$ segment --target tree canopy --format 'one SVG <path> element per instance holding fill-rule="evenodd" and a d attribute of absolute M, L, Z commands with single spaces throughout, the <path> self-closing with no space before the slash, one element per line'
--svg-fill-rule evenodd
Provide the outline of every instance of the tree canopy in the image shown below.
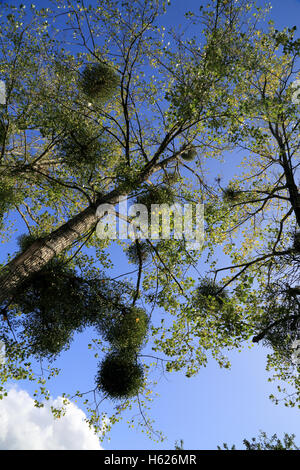
<path fill-rule="evenodd" d="M 116 414 L 110 417 L 110 425 L 119 419 L 121 411 L 135 403 L 148 433 L 153 432 L 143 410 L 150 394 L 152 361 L 158 361 L 166 371 L 181 371 L 190 377 L 212 357 L 223 367 L 230 367 L 226 352 L 251 340 L 271 347 L 267 367 L 274 370 L 274 377 L 287 382 L 287 389 L 279 388 L 289 406 L 300 405 L 299 381 L 295 347 L 300 331 L 299 237 L 300 233 L 299 140 L 298 60 L 300 45 L 293 26 L 279 31 L 263 20 L 268 12 L 244 0 L 213 0 L 196 12 L 186 13 L 187 32 L 170 31 L 171 45 L 163 25 L 167 6 L 163 0 L 121 1 L 99 0 L 95 6 L 58 0 L 49 8 L 6 6 L 0 16 L 0 79 L 6 83 L 6 102 L 0 106 L 0 235 L 4 243 L 16 234 L 10 218 L 13 213 L 26 227 L 27 233 L 19 238 L 15 255 L 1 260 L 0 275 L 1 338 L 6 348 L 6 362 L 0 366 L 3 396 L 6 381 L 26 379 L 38 381 L 37 406 L 48 393 L 48 380 L 58 372 L 53 361 L 70 346 L 74 334 L 89 328 L 95 333 L 91 343 L 101 357 L 98 370 L 93 372 L 95 385 L 89 396 L 84 389 L 75 393 L 86 404 L 90 422 L 100 433 L 105 412 L 98 409 L 101 399 L 119 400 Z M 117 208 L 123 197 L 139 204 L 205 204 L 205 240 L 202 249 L 191 249 L 185 238 L 137 239 L 119 242 L 134 269 L 132 278 L 109 275 L 109 252 L 114 240 L 97 237 L 97 208 L 105 203 Z M 235 176 L 207 175 L 211 162 L 236 157 L 238 149 L 243 158 L 233 163 Z M 47 374 L 35 374 L 33 363 L 46 360 Z M 218 263 L 219 248 L 227 255 L 228 265 Z M 205 261 L 206 272 L 198 273 L 198 260 Z M 171 233 L 175 233 L 175 221 L 171 218 Z"/>
<path fill-rule="evenodd" d="M 299 448 L 295 442 L 295 435 L 290 435 L 285 433 L 282 440 L 275 434 L 270 437 L 269 438 L 265 432 L 260 432 L 258 438 L 252 438 L 250 441 L 246 439 L 243 440 L 244 450 L 249 451 L 256 451 L 260 450 L 267 451 L 278 451 L 299 450 Z M 234 444 L 230 449 L 227 444 L 223 444 L 223 448 L 219 447 L 218 446 L 218 450 L 237 450 Z"/>

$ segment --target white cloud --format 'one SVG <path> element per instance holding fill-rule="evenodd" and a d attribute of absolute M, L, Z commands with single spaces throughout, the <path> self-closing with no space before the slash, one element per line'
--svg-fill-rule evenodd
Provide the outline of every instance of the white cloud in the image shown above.
<path fill-rule="evenodd" d="M 50 406 L 61 406 L 62 402 L 61 398 L 54 400 L 49 400 L 42 409 L 34 407 L 34 401 L 25 390 L 10 389 L 7 396 L 0 401 L 0 450 L 102 450 L 98 438 L 84 421 L 85 413 L 72 403 L 68 405 L 66 415 L 58 419 L 54 419 Z"/>

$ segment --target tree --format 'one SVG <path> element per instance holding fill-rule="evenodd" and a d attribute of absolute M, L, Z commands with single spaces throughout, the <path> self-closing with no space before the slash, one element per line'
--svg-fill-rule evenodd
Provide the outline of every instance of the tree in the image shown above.
<path fill-rule="evenodd" d="M 285 433 L 282 441 L 278 438 L 276 434 L 272 435 L 269 439 L 265 432 L 260 432 L 259 439 L 253 438 L 249 441 L 245 439 L 243 441 L 245 448 L 244 450 L 250 451 L 265 450 L 279 451 L 288 450 L 300 450 L 295 443 L 295 434 L 290 435 Z M 236 446 L 229 448 L 227 444 L 223 444 L 223 449 L 218 446 L 218 450 L 236 450 Z"/>
<path fill-rule="evenodd" d="M 257 28 L 244 44 L 244 32 L 238 37 L 233 34 L 229 35 L 229 43 L 233 41 L 229 51 L 235 50 L 234 59 L 228 54 L 228 43 L 224 42 L 219 46 L 222 69 L 226 64 L 226 58 L 238 70 L 240 79 L 232 77 L 231 86 L 232 94 L 228 96 L 223 115 L 212 123 L 212 134 L 208 136 L 206 143 L 227 151 L 239 148 L 243 153 L 241 164 L 245 171 L 238 170 L 238 175 L 228 181 L 216 178 L 218 190 L 208 198 L 206 215 L 209 255 L 211 262 L 210 278 L 203 278 L 191 306 L 195 309 L 195 302 L 200 305 L 205 317 L 202 321 L 209 322 L 219 313 L 219 330 L 224 334 L 227 330 L 233 337 L 235 346 L 241 345 L 247 337 L 252 337 L 253 343 L 261 343 L 272 348 L 268 358 L 267 370 L 275 369 L 274 379 L 285 380 L 288 384 L 287 388 L 277 387 L 287 405 L 299 404 L 299 355 L 297 351 L 299 340 L 299 263 L 299 212 L 300 196 L 298 179 L 299 175 L 299 75 L 298 63 L 300 40 L 295 38 L 296 27 L 286 28 L 282 31 L 276 30 L 270 20 L 268 30 Z M 224 253 L 229 256 L 228 265 L 217 265 L 214 245 L 223 245 Z M 224 35 L 224 29 L 216 27 L 212 32 L 212 43 Z M 195 321 L 189 327 L 198 336 L 199 315 L 194 315 Z M 184 93 L 178 88 L 181 98 L 175 102 L 179 115 L 181 111 L 177 104 L 184 101 Z M 271 395 L 276 404 L 280 400 Z M 224 135 L 229 136 L 224 143 Z M 174 327 L 174 337 L 178 333 Z M 192 95 L 196 100 L 196 92 Z"/>
<path fill-rule="evenodd" d="M 239 63 L 245 80 L 239 81 L 234 89 L 232 103 L 237 113 L 231 110 L 230 118 L 217 123 L 215 135 L 228 133 L 233 146 L 241 148 L 245 155 L 243 163 L 247 169 L 225 185 L 218 179 L 219 195 L 223 200 L 223 206 L 230 214 L 230 226 L 223 212 L 211 229 L 212 234 L 219 226 L 220 235 L 224 240 L 224 251 L 231 257 L 232 263 L 227 266 L 212 267 L 220 287 L 217 291 L 218 296 L 230 287 L 234 315 L 237 329 L 252 332 L 254 343 L 262 342 L 273 349 L 268 360 L 268 369 L 275 368 L 275 378 L 283 379 L 294 386 L 294 391 L 278 387 L 288 405 L 299 404 L 299 362 L 295 350 L 299 336 L 299 294 L 299 268 L 300 264 L 299 249 L 300 205 L 299 178 L 299 101 L 297 95 L 299 71 L 298 64 L 300 40 L 294 38 L 296 27 L 288 28 L 281 32 L 276 31 L 270 21 L 268 32 L 257 31 L 249 45 L 253 52 Z M 220 281 L 220 274 L 230 273 Z M 237 311 L 242 312 L 239 320 L 236 315 Z M 258 61 L 257 50 L 263 59 Z M 252 66 L 256 69 L 255 77 L 252 72 Z M 277 404 L 279 399 L 272 397 Z"/>
<path fill-rule="evenodd" d="M 27 227 L 28 234 L 20 240 L 20 251 L 0 268 L 0 303 L 3 315 L 1 339 L 6 345 L 7 362 L 1 367 L 1 380 L 29 378 L 41 383 L 40 392 L 47 395 L 44 380 L 33 374 L 33 359 L 54 360 L 71 342 L 74 333 L 91 326 L 99 335 L 92 343 L 106 353 L 99 366 L 91 396 L 94 404 L 87 402 L 91 423 L 100 431 L 102 415 L 99 411 L 99 399 L 109 397 L 122 400 L 110 422 L 114 422 L 134 398 L 147 428 L 151 428 L 142 408 L 149 385 L 147 375 L 153 354 L 140 354 L 147 338 L 152 337 L 152 349 L 168 371 L 183 370 L 190 377 L 206 362 L 208 350 L 224 367 L 230 366 L 223 350 L 238 346 L 254 334 L 266 340 L 277 326 L 291 327 L 290 308 L 297 309 L 297 286 L 292 278 L 289 282 L 290 301 L 281 301 L 283 294 L 275 283 L 281 269 L 296 275 L 297 235 L 292 249 L 281 246 L 283 238 L 298 219 L 298 198 L 291 152 L 292 147 L 283 140 L 282 113 L 286 110 L 291 121 L 293 137 L 297 136 L 296 105 L 290 103 L 291 91 L 288 80 L 298 52 L 298 42 L 293 39 L 294 29 L 280 33 L 272 29 L 264 34 L 257 22 L 259 10 L 251 18 L 249 4 L 243 1 L 216 0 L 201 9 L 203 47 L 195 40 L 172 34 L 173 48 L 166 44 L 164 27 L 159 24 L 166 3 L 157 1 L 112 2 L 104 0 L 94 7 L 59 0 L 52 10 L 8 6 L 2 18 L 0 74 L 7 86 L 6 104 L 0 108 L 1 135 L 0 194 L 3 238 L 7 238 L 6 215 L 15 210 Z M 206 203 L 206 219 L 209 227 L 206 245 L 212 256 L 215 242 L 224 245 L 240 272 L 217 282 L 210 275 L 202 277 L 197 285 L 188 269 L 195 267 L 202 252 L 189 249 L 185 239 L 133 240 L 130 246 L 123 244 L 130 261 L 137 265 L 135 283 L 109 277 L 107 251 L 113 240 L 97 238 L 97 208 L 105 203 L 116 207 L 125 196 L 148 207 L 150 203 Z M 243 144 L 245 139 L 258 156 L 249 174 L 218 191 L 203 178 L 202 167 L 212 158 L 218 158 L 226 149 Z M 243 223 L 252 224 L 251 242 L 262 234 L 262 228 L 269 230 L 264 240 L 268 250 L 255 259 L 248 248 L 249 238 L 242 245 L 244 252 L 235 251 L 229 237 Z M 268 205 L 272 218 L 277 200 L 290 206 L 275 227 L 264 221 L 258 228 L 255 221 Z M 261 124 L 262 117 L 267 117 L 270 136 L 280 150 L 278 159 L 264 156 L 267 146 Z M 273 163 L 279 165 L 283 172 L 271 185 L 260 175 Z M 150 315 L 157 307 L 169 315 L 154 324 Z M 275 298 L 271 289 L 277 289 L 279 306 L 266 308 Z M 195 27 L 200 19 L 187 13 Z M 249 189 L 244 183 L 255 178 L 255 184 Z M 284 41 L 285 50 L 280 56 L 277 51 Z M 265 282 L 272 267 L 272 281 Z M 50 368 L 49 377 L 56 374 L 56 368 Z M 289 321 L 278 321 L 289 314 Z M 255 279 L 257 292 L 251 288 Z M 275 354 L 279 350 L 273 341 Z M 118 380 L 123 375 L 123 387 Z M 75 396 L 83 397 L 83 390 Z"/>

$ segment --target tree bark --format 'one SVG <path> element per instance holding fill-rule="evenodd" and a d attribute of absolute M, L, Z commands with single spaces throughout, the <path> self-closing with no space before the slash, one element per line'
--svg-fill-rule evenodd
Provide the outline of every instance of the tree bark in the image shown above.
<path fill-rule="evenodd" d="M 0 305 L 5 302 L 10 302 L 16 289 L 28 278 L 39 271 L 54 257 L 60 254 L 73 243 L 77 239 L 85 233 L 95 227 L 98 221 L 96 214 L 97 207 L 101 204 L 110 204 L 114 205 L 119 202 L 119 198 L 128 195 L 128 188 L 121 185 L 106 195 L 99 197 L 95 204 L 89 206 L 53 232 L 45 237 L 40 239 L 32 244 L 28 249 L 16 257 L 3 268 L 0 277 Z M 154 156 L 145 166 L 136 180 L 137 187 L 149 178 L 152 174 L 160 169 L 171 161 L 177 158 L 180 152 L 177 152 L 172 156 L 158 163 L 158 159 L 169 143 L 181 130 L 175 129 L 175 131 L 168 133 L 162 142 Z"/>
<path fill-rule="evenodd" d="M 94 208 L 90 207 L 78 214 L 49 235 L 35 242 L 26 250 L 15 258 L 4 267 L 4 271 L 0 278 L 0 304 L 5 301 L 10 299 L 17 287 L 26 279 L 43 268 L 52 258 L 62 252 L 75 240 L 81 235 L 93 227 L 96 223 L 96 212 Z"/>
<path fill-rule="evenodd" d="M 96 214 L 96 208 L 102 203 L 107 203 L 116 204 L 121 193 L 117 191 L 112 191 L 109 195 L 99 198 L 95 205 L 91 205 L 72 218 L 50 234 L 36 241 L 26 250 L 11 261 L 3 268 L 3 272 L 0 277 L 0 304 L 11 299 L 15 290 L 29 277 L 38 272 L 54 257 L 60 254 L 72 244 L 78 238 L 96 226 L 98 220 Z"/>

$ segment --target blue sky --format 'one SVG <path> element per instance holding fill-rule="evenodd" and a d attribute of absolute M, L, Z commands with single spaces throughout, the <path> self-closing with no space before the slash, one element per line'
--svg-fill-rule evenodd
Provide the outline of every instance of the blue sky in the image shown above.
<path fill-rule="evenodd" d="M 246 348 L 240 353 L 236 351 L 229 356 L 233 362 L 231 371 L 219 369 L 213 359 L 196 377 L 188 379 L 179 373 L 163 375 L 158 371 L 158 384 L 155 391 L 159 394 L 152 406 L 151 413 L 156 425 L 167 437 L 166 441 L 156 444 L 136 429 L 130 430 L 125 421 L 115 425 L 110 435 L 110 441 L 104 440 L 103 445 L 104 449 L 172 449 L 176 440 L 184 439 L 184 449 L 213 449 L 224 442 L 240 446 L 243 439 L 258 435 L 260 429 L 270 434 L 295 433 L 300 443 L 299 410 L 289 409 L 281 405 L 276 406 L 268 399 L 268 395 L 274 391 L 274 385 L 267 382 L 268 375 L 265 371 L 265 362 L 266 350 L 259 346 Z M 73 391 L 79 388 L 77 381 L 78 371 L 80 371 L 80 388 L 89 390 L 93 384 L 95 359 L 87 359 L 86 350 L 87 332 L 76 340 L 71 350 L 66 353 L 59 362 L 65 369 L 64 373 L 52 383 L 51 393 L 55 399 L 63 391 Z M 300 0 L 273 0 L 271 16 L 278 28 L 295 25 L 299 27 L 300 7 Z M 173 0 L 165 18 L 166 26 L 176 26 L 181 23 L 185 11 L 198 9 L 202 2 L 195 0 Z M 112 259 L 117 262 L 116 272 L 125 272 L 128 267 L 124 258 L 120 257 L 119 247 L 112 250 Z M 222 168 L 212 165 L 211 172 L 226 174 L 230 173 L 231 162 L 227 160 Z M 27 384 L 23 383 L 18 386 L 31 393 L 33 389 Z M 49 6 L 49 1 L 35 1 L 36 6 Z M 27 5 L 33 2 L 22 1 Z M 200 262 L 199 268 L 204 268 Z M 126 416 L 131 417 L 132 412 Z"/>

